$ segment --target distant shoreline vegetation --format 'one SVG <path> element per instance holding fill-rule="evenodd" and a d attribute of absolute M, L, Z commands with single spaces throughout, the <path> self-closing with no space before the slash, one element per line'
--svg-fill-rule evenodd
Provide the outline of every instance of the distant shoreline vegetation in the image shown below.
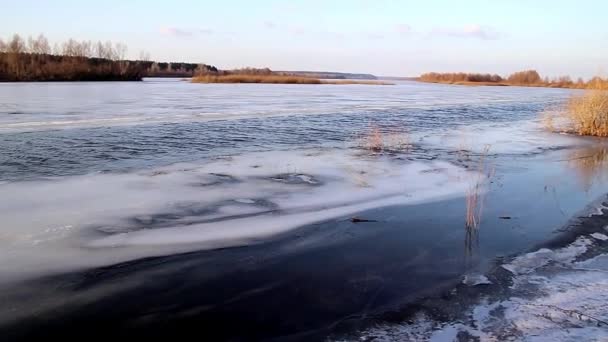
<path fill-rule="evenodd" d="M 354 84 L 377 85 L 392 85 L 392 83 L 370 80 L 365 80 L 361 79 L 355 80 L 340 79 L 336 80 L 321 79 L 313 76 L 313 72 L 308 73 L 298 72 L 275 72 L 267 68 L 261 69 L 247 68 L 242 69 L 207 71 L 201 72 L 192 78 L 191 82 L 196 83 L 250 83 L 273 84 Z"/>
<path fill-rule="evenodd" d="M 72 39 L 52 47 L 46 37 L 40 35 L 36 38 L 29 37 L 27 41 L 16 34 L 6 42 L 0 39 L 0 82 L 29 82 L 58 81 L 139 81 L 144 77 L 192 77 L 198 73 L 218 71 L 215 67 L 205 64 L 183 63 L 167 63 L 150 61 L 146 53 L 141 53 L 140 60 L 125 60 L 127 48 L 124 44 L 108 42 L 77 41 Z"/>
<path fill-rule="evenodd" d="M 547 78 L 549 77 L 542 78 L 536 70 L 527 70 L 516 72 L 505 78 L 495 74 L 465 73 L 436 73 L 434 72 L 422 74 L 417 80 L 423 82 L 462 85 L 516 86 L 537 87 L 584 89 L 589 89 L 596 88 L 598 84 L 608 84 L 608 79 L 603 79 L 599 77 L 595 77 L 588 81 L 584 81 L 581 77 L 575 82 L 568 76 L 563 76 L 552 79 Z"/>

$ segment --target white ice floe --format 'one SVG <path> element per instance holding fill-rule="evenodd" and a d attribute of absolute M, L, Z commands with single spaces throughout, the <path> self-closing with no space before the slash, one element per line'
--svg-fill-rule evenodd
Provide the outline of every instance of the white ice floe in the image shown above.
<path fill-rule="evenodd" d="M 538 120 L 522 120 L 502 123 L 482 123 L 447 129 L 443 131 L 434 130 L 430 132 L 420 132 L 413 135 L 413 140 L 426 144 L 443 148 L 448 147 L 452 149 L 466 150 L 481 153 L 488 147 L 490 154 L 528 153 L 550 148 L 573 146 L 579 145 L 583 142 L 579 138 L 572 136 L 555 134 L 547 131 Z"/>
<path fill-rule="evenodd" d="M 470 286 L 484 285 L 491 284 L 493 283 L 484 275 L 480 274 L 468 274 L 463 277 L 463 284 Z"/>
<path fill-rule="evenodd" d="M 445 162 L 402 162 L 380 156 L 366 157 L 339 150 L 253 153 L 196 164 L 179 164 L 150 171 L 120 174 L 96 174 L 41 181 L 17 182 L 0 185 L 0 198 L 5 199 L 0 207 L 3 224 L 0 234 L 0 280 L 32 274 L 104 265 L 142 257 L 256 243 L 307 224 L 343 217 L 365 210 L 392 205 L 405 205 L 439 200 L 463 195 L 472 176 L 471 172 Z"/>
<path fill-rule="evenodd" d="M 581 256 L 593 242 L 591 239 L 582 237 L 569 246 L 552 251 L 551 257 L 539 257 L 538 251 L 524 255 L 512 263 L 510 268 L 517 270 L 510 298 L 502 300 L 486 300 L 465 312 L 466 319 L 453 322 L 438 322 L 420 314 L 411 324 L 389 324 L 376 326 L 362 333 L 360 340 L 387 341 L 458 341 L 476 338 L 482 341 L 577 341 L 608 341 L 608 275 L 608 255 L 604 254 L 582 262 L 572 262 L 576 258 Z M 549 269 L 541 273 L 535 271 L 547 264 L 547 258 L 561 263 L 561 267 Z"/>

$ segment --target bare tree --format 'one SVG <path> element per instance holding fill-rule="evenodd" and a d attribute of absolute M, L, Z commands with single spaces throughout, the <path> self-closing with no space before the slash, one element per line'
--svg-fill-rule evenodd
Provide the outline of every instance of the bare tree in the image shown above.
<path fill-rule="evenodd" d="M 103 57 L 104 53 L 104 46 L 102 42 L 100 41 L 99 41 L 95 44 L 94 48 L 94 52 L 93 56 L 97 58 L 105 58 Z"/>
<path fill-rule="evenodd" d="M 126 57 L 127 50 L 127 46 L 124 44 L 120 43 L 116 43 L 114 48 L 115 56 L 114 60 L 124 60 Z"/>
<path fill-rule="evenodd" d="M 93 53 L 92 52 L 93 50 L 91 41 L 83 41 L 78 44 L 77 52 L 77 56 L 82 57 L 91 57 Z"/>
<path fill-rule="evenodd" d="M 5 42 L 0 38 L 0 53 L 6 52 L 7 50 L 7 46 Z"/>
<path fill-rule="evenodd" d="M 26 46 L 24 41 L 18 34 L 14 34 L 12 40 L 9 42 L 8 47 L 8 52 L 13 53 L 22 53 L 26 51 Z"/>
<path fill-rule="evenodd" d="M 28 36 L 26 48 L 27 52 L 33 53 L 37 53 L 35 51 L 35 40 L 30 36 Z"/>
<path fill-rule="evenodd" d="M 141 50 L 139 54 L 139 60 L 144 61 L 149 61 L 151 60 L 150 53 L 146 51 L 142 50 Z"/>
<path fill-rule="evenodd" d="M 100 41 L 98 41 L 95 46 L 93 50 L 93 55 L 98 58 L 109 59 L 115 59 L 115 55 L 113 47 L 111 42 L 107 40 L 104 44 Z"/>
<path fill-rule="evenodd" d="M 77 44 L 78 44 L 75 40 L 70 38 L 68 41 L 63 43 L 62 46 L 62 52 L 61 54 L 65 56 L 76 56 L 77 54 Z"/>
<path fill-rule="evenodd" d="M 62 54 L 62 50 L 61 46 L 57 43 L 54 43 L 52 50 L 52 54 L 57 56 Z"/>
<path fill-rule="evenodd" d="M 51 49 L 49 43 L 47 39 L 44 35 L 40 34 L 36 39 L 32 39 L 30 36 L 28 39 L 28 50 L 30 53 L 39 54 L 49 54 L 51 53 Z"/>

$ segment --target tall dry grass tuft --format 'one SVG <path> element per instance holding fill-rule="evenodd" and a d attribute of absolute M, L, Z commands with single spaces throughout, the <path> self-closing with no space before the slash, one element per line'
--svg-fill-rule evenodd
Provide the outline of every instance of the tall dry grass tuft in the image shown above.
<path fill-rule="evenodd" d="M 574 132 L 580 135 L 587 135 L 603 137 L 608 137 L 608 86 L 604 83 L 598 83 L 593 85 L 593 89 L 586 91 L 585 94 L 572 97 L 567 104 L 565 112 L 566 117 L 571 124 Z"/>
<path fill-rule="evenodd" d="M 357 141 L 358 139 L 357 146 L 360 148 L 373 153 L 400 153 L 409 152 L 413 146 L 410 140 L 410 137 L 408 133 L 402 129 L 392 128 L 381 130 L 377 125 L 370 125 L 369 129 L 362 135 L 358 136 Z"/>
<path fill-rule="evenodd" d="M 384 148 L 384 139 L 382 133 L 378 127 L 374 126 L 371 131 L 369 135 L 365 138 L 366 142 L 365 141 L 365 146 L 367 150 L 375 152 L 381 152 Z"/>
<path fill-rule="evenodd" d="M 467 231 L 471 229 L 477 229 L 480 223 L 483 210 L 484 198 L 484 191 L 488 181 L 494 176 L 494 168 L 487 163 L 487 157 L 490 149 L 490 145 L 486 145 L 481 153 L 477 164 L 474 170 L 475 174 L 470 185 L 465 194 L 466 209 L 465 224 Z"/>
<path fill-rule="evenodd" d="M 466 213 L 465 216 L 465 238 L 464 242 L 465 252 L 465 266 L 469 268 L 473 265 L 476 252 L 479 246 L 479 228 L 483 211 L 485 188 L 494 175 L 494 168 L 487 163 L 487 157 L 490 149 L 490 145 L 486 145 L 480 155 L 476 165 L 471 168 L 474 172 L 470 185 L 465 194 Z"/>

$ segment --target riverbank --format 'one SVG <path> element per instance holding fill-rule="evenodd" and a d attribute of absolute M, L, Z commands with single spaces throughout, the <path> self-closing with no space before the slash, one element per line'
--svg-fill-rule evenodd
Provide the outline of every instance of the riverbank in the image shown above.
<path fill-rule="evenodd" d="M 435 296 L 429 296 L 410 307 L 383 314 L 368 321 L 369 327 L 359 334 L 335 336 L 336 340 L 377 341 L 412 340 L 420 341 L 493 340 L 509 340 L 514 339 L 522 341 L 553 340 L 573 340 L 596 341 L 608 339 L 608 309 L 605 304 L 608 299 L 608 282 L 604 273 L 608 271 L 608 197 L 604 195 L 560 230 L 559 235 L 550 241 L 540 244 L 527 253 L 500 259 L 486 274 L 469 274 L 464 276 L 461 283 Z"/>

